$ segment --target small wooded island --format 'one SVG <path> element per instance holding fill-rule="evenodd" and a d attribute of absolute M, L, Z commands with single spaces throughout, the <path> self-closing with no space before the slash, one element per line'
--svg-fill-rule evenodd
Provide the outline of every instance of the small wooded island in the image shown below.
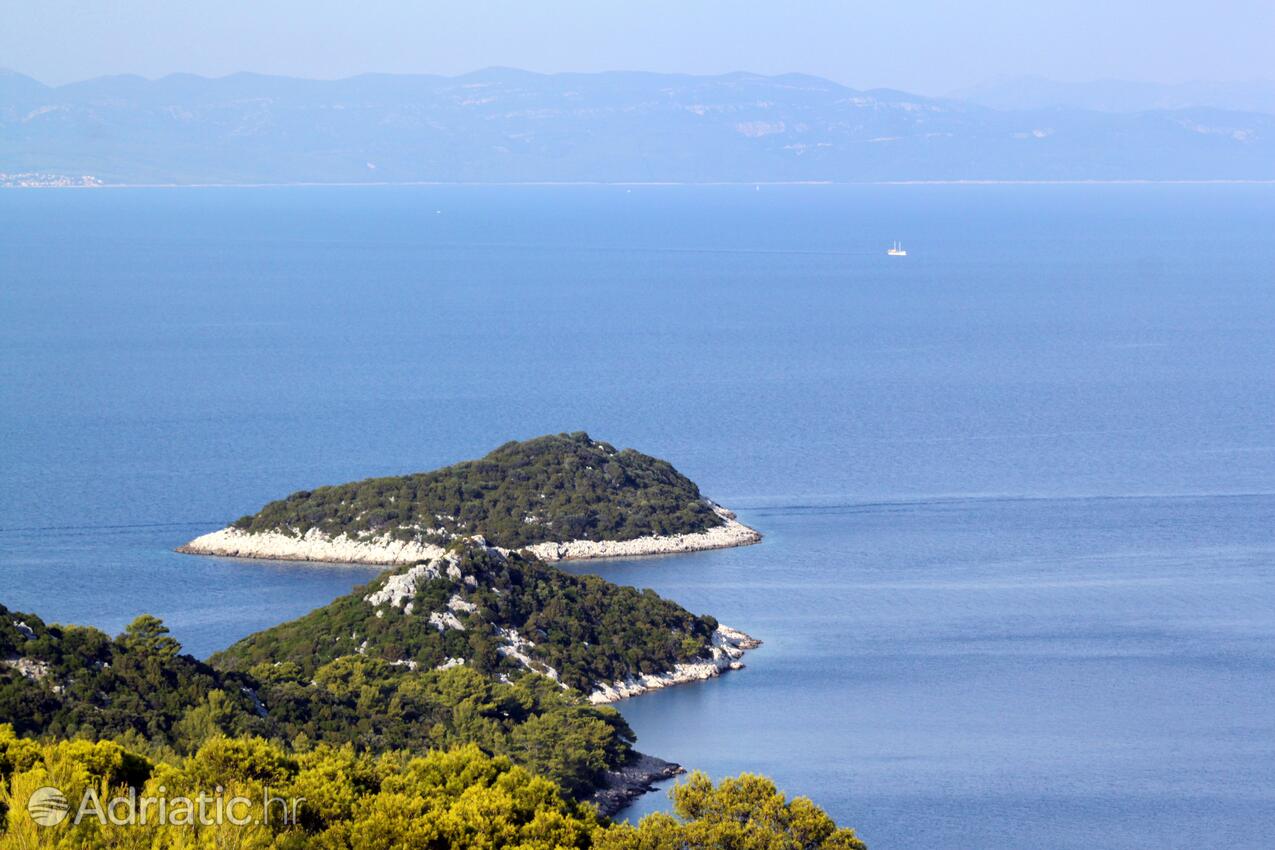
<path fill-rule="evenodd" d="M 431 472 L 371 479 L 294 493 L 221 530 L 194 539 L 177 550 L 185 553 L 237 557 L 377 564 L 405 564 L 440 557 L 453 540 L 481 535 L 486 544 L 508 551 L 523 550 L 543 560 L 650 555 L 740 546 L 758 542 L 762 535 L 738 522 L 734 514 L 703 497 L 695 484 L 666 462 L 630 449 L 621 450 L 578 432 L 507 443 L 478 460 L 463 462 Z"/>

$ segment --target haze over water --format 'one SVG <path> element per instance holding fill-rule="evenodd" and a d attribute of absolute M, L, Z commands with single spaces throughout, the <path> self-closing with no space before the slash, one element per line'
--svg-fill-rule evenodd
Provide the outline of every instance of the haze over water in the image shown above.
<path fill-rule="evenodd" d="M 1267 847 L 1275 825 L 1275 286 L 1275 195 L 1270 186 L 705 187 L 140 190 L 0 193 L 0 603 L 114 631 L 143 610 L 162 616 L 190 651 L 203 656 L 250 632 L 306 612 L 375 574 L 366 569 L 237 562 L 175 555 L 170 548 L 298 488 L 434 467 L 481 454 L 509 439 L 571 429 L 667 458 L 768 537 L 761 546 L 689 556 L 573 566 L 658 591 L 766 640 L 741 673 L 621 703 L 645 750 L 716 774 L 763 771 L 791 793 L 805 793 L 881 848 Z M 883 254 L 896 238 L 911 251 L 905 260 Z M 649 794 L 634 813 L 664 804 Z"/>

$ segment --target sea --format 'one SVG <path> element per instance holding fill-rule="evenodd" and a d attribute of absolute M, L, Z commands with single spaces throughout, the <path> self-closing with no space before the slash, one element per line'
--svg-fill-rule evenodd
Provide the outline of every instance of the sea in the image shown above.
<path fill-rule="evenodd" d="M 300 615 L 372 578 L 372 568 L 222 560 L 175 554 L 174 547 L 300 488 L 438 467 L 537 434 L 574 431 L 666 458 L 766 537 L 758 546 L 681 556 L 568 564 L 567 568 L 654 590 L 764 640 L 741 671 L 619 703 L 643 750 L 719 777 L 755 771 L 816 802 L 878 850 L 1271 847 L 1275 829 L 1275 185 L 1093 185 L 471 186 L 18 190 L 0 192 L 0 604 L 58 622 L 90 624 L 114 633 L 143 611 L 161 616 L 188 651 L 203 657 L 254 631 Z M 632 819 L 671 805 L 662 788 L 624 813 Z M 908 257 L 885 255 L 901 239 Z"/>

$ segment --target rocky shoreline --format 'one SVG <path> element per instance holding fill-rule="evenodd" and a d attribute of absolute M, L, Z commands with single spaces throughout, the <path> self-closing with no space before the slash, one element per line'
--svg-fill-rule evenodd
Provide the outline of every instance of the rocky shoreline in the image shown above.
<path fill-rule="evenodd" d="M 298 536 L 277 532 L 250 533 L 232 526 L 200 536 L 177 548 L 180 553 L 227 557 L 353 564 L 386 565 L 410 564 L 440 557 L 445 551 L 441 545 L 392 539 L 389 535 L 360 541 L 345 535 L 331 537 L 315 529 Z M 651 536 L 622 541 L 575 540 L 560 543 L 548 542 L 525 547 L 527 551 L 546 561 L 575 560 L 673 554 L 750 545 L 761 541 L 763 535 L 739 522 L 734 513 L 716 504 L 711 504 L 724 523 L 701 532 L 662 536 Z"/>
<path fill-rule="evenodd" d="M 739 522 L 735 513 L 711 502 L 710 507 L 723 520 L 723 524 L 701 532 L 676 535 L 642 537 L 623 541 L 600 541 L 578 540 L 561 543 L 543 543 L 525 547 L 527 551 L 546 561 L 616 558 L 683 553 L 750 545 L 760 542 L 762 534 Z"/>
<path fill-rule="evenodd" d="M 669 671 L 653 674 L 645 674 L 597 687 L 587 698 L 594 704 L 606 704 L 670 686 L 714 678 L 729 670 L 743 669 L 742 657 L 746 651 L 761 646 L 761 641 L 742 632 L 720 624 L 713 635 L 711 655 L 707 658 L 679 664 Z"/>
<path fill-rule="evenodd" d="M 364 541 L 341 535 L 333 538 L 313 528 L 304 535 L 295 536 L 279 532 L 250 533 L 234 527 L 228 527 L 198 537 L 179 547 L 175 551 L 186 554 L 271 560 L 304 561 L 347 564 L 400 565 L 432 560 L 446 554 L 442 546 L 411 541 L 395 540 L 387 536 Z"/>
<path fill-rule="evenodd" d="M 712 652 L 710 658 L 678 665 L 666 673 L 641 676 L 597 688 L 588 696 L 592 704 L 605 704 L 674 685 L 713 678 L 728 670 L 736 670 L 744 666 L 741 660 L 744 652 L 762 645 L 760 641 L 742 632 L 719 624 L 712 638 Z M 642 795 L 656 790 L 655 783 L 686 772 L 681 765 L 636 752 L 624 766 L 606 771 L 599 786 L 588 798 L 604 817 L 612 817 Z"/>
<path fill-rule="evenodd" d="M 602 816 L 611 817 L 640 796 L 654 790 L 654 783 L 671 778 L 685 772 L 680 765 L 635 751 L 626 764 L 618 768 L 606 771 L 600 785 L 587 800 L 597 806 Z"/>

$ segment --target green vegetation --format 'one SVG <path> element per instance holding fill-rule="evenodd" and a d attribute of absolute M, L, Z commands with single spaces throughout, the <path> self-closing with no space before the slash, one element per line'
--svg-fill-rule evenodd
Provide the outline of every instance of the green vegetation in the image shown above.
<path fill-rule="evenodd" d="M 466 665 L 488 675 L 521 674 L 525 668 L 510 649 L 515 647 L 510 631 L 535 645 L 516 644 L 538 672 L 555 671 L 560 682 L 583 691 L 639 673 L 664 672 L 680 662 L 707 655 L 717 622 L 709 616 L 696 616 L 650 591 L 618 586 L 592 576 L 575 576 L 518 553 L 508 555 L 468 541 L 454 544 L 446 557 L 426 565 L 399 568 L 299 619 L 249 636 L 211 659 L 216 666 L 243 671 L 261 663 L 289 662 L 307 676 L 334 659 L 356 655 L 430 670 L 451 659 L 464 659 Z M 431 624 L 430 614 L 455 617 L 458 628 Z M 375 605 L 369 600 L 383 597 L 396 587 L 399 595 Z"/>
<path fill-rule="evenodd" d="M 115 640 L 92 628 L 48 626 L 35 616 L 0 608 L 0 688 L 0 722 L 12 724 L 18 733 L 88 739 L 117 738 L 140 750 L 155 753 L 191 753 L 206 741 L 221 735 L 258 735 L 280 742 L 351 744 L 360 752 L 415 751 L 473 743 L 553 780 L 571 794 L 586 796 L 605 769 L 623 764 L 629 756 L 633 733 L 614 709 L 588 705 L 542 676 L 524 675 L 509 683 L 495 681 L 472 669 L 414 672 L 371 658 L 343 657 L 303 674 L 297 664 L 266 662 L 247 674 L 221 671 L 183 654 L 157 618 L 142 616 Z"/>
<path fill-rule="evenodd" d="M 277 741 L 354 745 L 361 752 L 420 751 L 474 743 L 552 780 L 570 794 L 583 798 L 599 785 L 605 771 L 622 766 L 630 757 L 633 734 L 615 710 L 586 704 L 578 692 L 642 672 L 655 672 L 708 653 L 716 620 L 696 616 L 652 593 L 562 572 L 526 555 L 508 554 L 466 539 L 453 544 L 445 558 L 383 574 L 370 584 L 302 618 L 248 637 L 204 663 L 184 654 L 159 620 L 143 615 L 114 639 L 95 629 L 47 625 L 37 616 L 0 609 L 0 722 L 11 722 L 20 734 L 122 739 L 141 749 L 190 753 L 215 735 L 254 735 Z"/>
<path fill-rule="evenodd" d="M 633 733 L 616 710 L 587 704 L 580 692 L 710 655 L 717 623 L 646 591 L 560 571 L 514 549 L 537 542 L 634 537 L 700 531 L 721 523 L 693 484 L 663 461 L 598 443 L 580 433 L 507 444 L 483 459 L 427 474 L 372 480 L 296 494 L 236 523 L 241 529 L 420 538 L 447 545 L 445 556 L 394 570 L 309 615 L 248 637 L 204 663 L 183 653 L 162 622 L 144 614 L 113 638 L 93 628 L 54 625 L 0 605 L 0 847 L 147 850 L 375 850 L 408 847 L 466 850 L 566 848 L 609 850 L 862 850 L 863 844 L 803 797 L 789 801 L 765 778 L 746 775 L 716 787 L 699 773 L 673 791 L 676 816 L 652 815 L 637 826 L 610 824 L 582 800 L 627 791 L 653 760 L 633 761 Z M 190 797 L 303 798 L 299 820 L 116 825 L 93 818 L 38 828 L 25 810 L 33 791 L 55 785 L 77 806 L 82 794 Z"/>
<path fill-rule="evenodd" d="M 850 828 L 839 828 L 829 816 L 804 796 L 788 801 L 769 778 L 750 774 L 725 780 L 716 788 L 706 775 L 696 772 L 670 790 L 676 816 L 658 813 L 647 816 L 635 827 L 625 824 L 615 826 L 600 834 L 594 845 L 599 850 L 719 850 L 725 848 L 756 850 L 866 850 L 866 846 Z"/>
<path fill-rule="evenodd" d="M 440 671 L 413 672 L 372 659 L 345 657 L 318 668 L 312 680 L 290 664 L 262 664 L 252 671 L 269 714 L 265 729 L 279 740 L 354 744 L 362 753 L 404 749 L 416 752 L 473 743 L 489 753 L 507 756 L 514 762 L 554 781 L 569 793 L 582 799 L 595 789 L 604 770 L 624 764 L 635 736 L 615 709 L 588 705 L 542 676 L 524 675 L 510 683 L 498 682 L 464 667 Z"/>
<path fill-rule="evenodd" d="M 183 734 L 182 722 L 190 708 L 216 702 L 223 716 L 235 718 L 225 731 L 247 732 L 257 714 L 242 677 L 226 676 L 190 656 L 180 655 L 180 647 L 156 617 L 141 616 L 114 640 L 94 628 L 47 625 L 36 615 L 14 612 L 0 605 L 0 716 L 0 722 L 11 723 L 20 734 L 44 734 L 93 738 L 123 736 L 177 746 Z"/>
<path fill-rule="evenodd" d="M 0 725 L 0 848 L 103 850 L 194 850 L 198 848 L 240 848 L 244 850 L 387 850 L 410 847 L 444 850 L 593 850 L 865 850 L 851 830 L 837 828 L 828 816 L 803 797 L 788 802 L 767 779 L 747 775 L 715 786 L 700 773 L 673 790 L 676 816 L 651 815 L 636 826 L 607 824 L 591 808 L 571 802 L 549 781 L 473 745 L 419 755 L 396 750 L 373 756 L 350 746 L 286 747 L 257 738 L 212 738 L 191 755 L 157 759 L 111 741 L 36 741 L 15 736 L 11 727 Z M 271 797 L 299 801 L 295 821 L 287 823 L 276 808 L 274 818 L 250 817 L 242 825 L 214 817 L 184 825 L 149 823 L 118 826 L 89 817 L 40 828 L 26 815 L 27 800 L 44 785 L 60 788 L 76 810 L 87 789 L 106 801 L 136 788 L 137 797 L 195 798 L 202 792 L 229 800 L 240 795 L 252 803 L 247 813 L 256 815 L 267 788 Z"/>
<path fill-rule="evenodd" d="M 401 751 L 372 756 L 349 746 L 294 750 L 257 738 L 213 738 L 191 756 L 155 761 L 112 742 L 62 741 L 38 743 L 14 737 L 8 727 L 0 726 L 0 800 L 9 809 L 3 845 L 16 848 L 191 848 L 297 848 L 371 850 L 407 847 L 434 848 L 587 848 L 601 827 L 594 811 L 565 799 L 552 783 L 512 764 L 507 758 L 488 756 L 475 746 L 417 756 Z M 55 827 L 38 827 L 24 811 L 30 794 L 42 785 L 60 788 L 76 811 L 86 790 L 93 789 L 101 799 L 127 795 L 127 787 L 137 788 L 137 797 L 196 798 L 201 792 L 228 800 L 240 795 L 250 801 L 236 816 L 249 824 L 183 822 L 160 824 L 153 807 L 151 824 L 112 825 L 90 816 L 76 824 L 71 816 Z M 285 822 L 286 804 L 276 808 L 267 824 L 260 803 L 268 789 L 271 798 L 298 800 L 296 824 Z"/>
<path fill-rule="evenodd" d="M 628 449 L 621 451 L 579 432 L 508 443 L 479 460 L 464 462 L 432 472 L 372 479 L 295 493 L 235 522 L 235 527 L 250 532 L 274 531 L 299 535 L 315 528 L 326 534 L 368 538 L 387 534 L 398 539 L 443 543 L 457 536 L 482 535 L 493 545 L 512 549 L 538 543 L 577 540 L 626 540 L 651 535 L 700 532 L 723 522 L 702 499 L 697 486 L 666 462 Z"/>

